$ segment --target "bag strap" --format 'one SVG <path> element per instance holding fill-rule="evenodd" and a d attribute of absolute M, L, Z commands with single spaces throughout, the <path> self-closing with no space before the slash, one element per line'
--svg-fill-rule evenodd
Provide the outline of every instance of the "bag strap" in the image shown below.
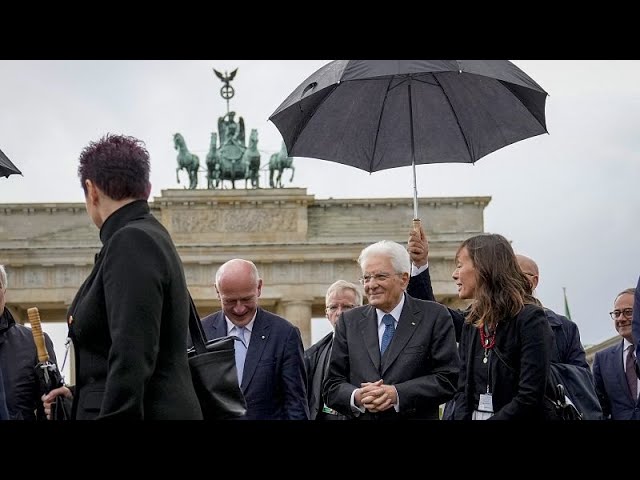
<path fill-rule="evenodd" d="M 206 338 L 202 324 L 200 320 L 193 300 L 189 293 L 190 310 L 189 315 L 189 331 L 193 345 L 197 354 L 201 354 L 206 353 Z"/>

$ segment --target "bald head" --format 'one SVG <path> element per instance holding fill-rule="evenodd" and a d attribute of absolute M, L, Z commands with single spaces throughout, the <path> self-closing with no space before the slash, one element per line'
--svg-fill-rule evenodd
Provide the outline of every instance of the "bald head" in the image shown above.
<path fill-rule="evenodd" d="M 232 259 L 225 263 L 217 270 L 215 278 L 215 287 L 226 317 L 234 324 L 240 326 L 245 326 L 254 318 L 258 305 L 258 299 L 261 293 L 262 281 L 259 277 L 258 270 L 253 262 L 241 259 Z"/>
<path fill-rule="evenodd" d="M 228 279 L 242 279 L 245 281 L 253 281 L 256 285 L 260 277 L 259 276 L 257 268 L 253 262 L 238 258 L 227 261 L 216 271 L 215 282 L 216 286 Z"/>
<path fill-rule="evenodd" d="M 518 254 L 516 256 L 519 265 L 521 269 L 527 276 L 532 286 L 532 290 L 536 288 L 539 280 L 539 272 L 537 264 L 530 258 L 524 255 Z"/>

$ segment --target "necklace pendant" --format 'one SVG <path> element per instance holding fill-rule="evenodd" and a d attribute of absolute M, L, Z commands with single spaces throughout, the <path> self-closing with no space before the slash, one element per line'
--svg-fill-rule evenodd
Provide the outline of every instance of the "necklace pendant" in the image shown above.
<path fill-rule="evenodd" d="M 485 365 L 486 364 L 488 360 L 486 356 L 482 359 L 482 361 Z"/>

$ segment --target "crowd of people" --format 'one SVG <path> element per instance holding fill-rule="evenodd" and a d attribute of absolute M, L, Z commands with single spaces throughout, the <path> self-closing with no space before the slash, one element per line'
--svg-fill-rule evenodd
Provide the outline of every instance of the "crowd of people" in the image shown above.
<path fill-rule="evenodd" d="M 507 419 L 547 420 L 556 418 L 549 397 L 551 365 L 562 364 L 589 372 L 605 419 L 640 419 L 638 354 L 640 331 L 640 285 L 622 290 L 615 298 L 610 315 L 622 340 L 596 355 L 591 374 L 576 324 L 542 305 L 534 294 L 539 278 L 538 266 L 531 258 L 515 253 L 509 241 L 499 234 L 481 234 L 465 239 L 457 250 L 452 278 L 460 298 L 469 304 L 463 311 L 438 303 L 432 289 L 428 258 L 430 244 L 421 225 L 410 229 L 406 246 L 385 239 L 364 247 L 357 261 L 361 271 L 360 286 L 339 278 L 326 290 L 326 317 L 333 331 L 304 351 L 300 330 L 286 319 L 258 306 L 264 282 L 255 264 L 248 259 L 232 258 L 216 270 L 214 285 L 222 309 L 201 319 L 208 340 L 234 335 L 238 384 L 247 403 L 245 420 L 395 420 L 418 419 L 490 420 Z M 6 305 L 8 282 L 6 269 L 0 264 L 0 419 L 53 419 L 53 405 L 68 409 L 70 419 L 203 419 L 199 401 L 192 382 L 186 349 L 191 301 L 180 257 L 166 228 L 149 212 L 150 157 L 143 143 L 134 137 L 109 134 L 90 144 L 80 154 L 78 174 L 84 193 L 87 213 L 100 232 L 101 247 L 92 270 L 76 294 L 66 317 L 75 356 L 75 383 L 42 393 L 34 368 L 38 361 L 31 330 L 17 323 Z M 49 352 L 54 352 L 50 337 L 44 335 Z"/>

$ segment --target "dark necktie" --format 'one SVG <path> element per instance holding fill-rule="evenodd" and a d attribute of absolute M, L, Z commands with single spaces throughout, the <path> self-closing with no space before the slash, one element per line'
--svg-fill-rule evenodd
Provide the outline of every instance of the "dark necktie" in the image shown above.
<path fill-rule="evenodd" d="M 635 402 L 637 399 L 637 378 L 634 365 L 634 345 L 631 345 L 628 349 L 628 353 L 626 359 L 626 364 L 625 366 L 627 382 L 628 383 L 632 398 Z"/>
<path fill-rule="evenodd" d="M 381 344 L 381 354 L 382 356 L 389 345 L 391 341 L 395 331 L 395 321 L 393 316 L 389 314 L 384 314 L 382 321 L 385 326 L 385 329 L 383 333 Z"/>
<path fill-rule="evenodd" d="M 240 327 L 236 326 L 236 336 L 237 338 L 235 342 L 235 355 L 236 365 L 238 377 L 238 382 L 240 386 L 242 382 L 243 371 L 247 350 L 245 342 L 244 331 L 245 331 L 244 327 Z"/>

